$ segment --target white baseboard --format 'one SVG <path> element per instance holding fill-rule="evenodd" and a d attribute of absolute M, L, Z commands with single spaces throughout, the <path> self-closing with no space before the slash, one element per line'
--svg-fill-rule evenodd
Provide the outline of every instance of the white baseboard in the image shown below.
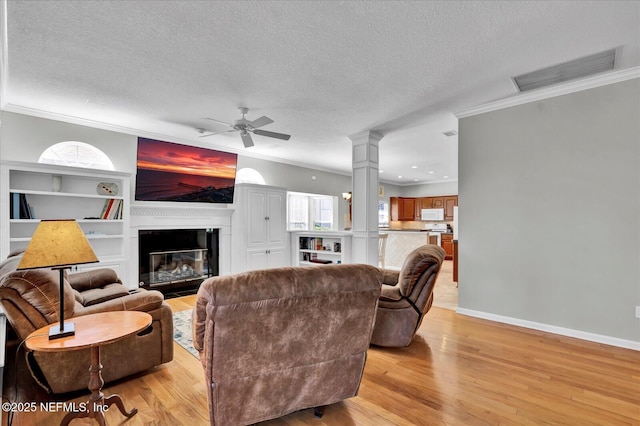
<path fill-rule="evenodd" d="M 537 330 L 599 343 L 640 351 L 640 342 L 623 339 L 592 333 L 541 323 L 510 317 L 479 311 L 472 310 L 458 307 L 456 312 L 460 314 L 488 320 Z"/>

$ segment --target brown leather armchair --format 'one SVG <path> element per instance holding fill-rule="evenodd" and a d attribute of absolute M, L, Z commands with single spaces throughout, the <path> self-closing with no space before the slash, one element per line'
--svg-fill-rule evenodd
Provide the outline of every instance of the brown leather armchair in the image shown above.
<path fill-rule="evenodd" d="M 254 271 L 236 275 L 210 278 L 200 285 L 193 314 L 193 345 L 199 352 L 205 375 L 211 425 L 246 425 L 282 416 L 301 409 L 324 406 L 357 395 L 362 376 L 374 321 L 382 277 L 378 268 L 370 265 L 345 264 L 320 266 L 282 268 Z"/>
<path fill-rule="evenodd" d="M 407 256 L 400 271 L 382 269 L 383 273 L 383 284 L 377 310 L 377 314 L 371 343 L 378 346 L 395 347 L 404 347 L 410 344 L 424 317 L 432 305 L 433 299 L 433 290 L 446 252 L 438 245 L 425 245 L 416 249 Z"/>
<path fill-rule="evenodd" d="M 137 289 L 130 292 L 121 282 L 113 270 L 104 268 L 85 272 L 64 275 L 65 320 L 73 321 L 73 317 L 108 311 L 133 310 L 148 312 L 152 317 L 152 326 L 138 334 L 124 338 L 101 348 L 101 361 L 105 368 L 102 372 L 105 382 L 110 382 L 172 360 L 173 356 L 173 320 L 171 308 L 164 301 L 163 295 L 159 292 Z M 10 324 L 21 341 L 38 328 L 58 322 L 59 302 L 59 273 L 50 269 L 16 270 L 22 256 L 18 254 L 9 257 L 0 264 L 0 300 Z M 35 380 L 49 392 L 60 393 L 86 389 L 89 377 L 90 349 L 76 351 L 54 352 L 27 352 L 27 364 Z"/>

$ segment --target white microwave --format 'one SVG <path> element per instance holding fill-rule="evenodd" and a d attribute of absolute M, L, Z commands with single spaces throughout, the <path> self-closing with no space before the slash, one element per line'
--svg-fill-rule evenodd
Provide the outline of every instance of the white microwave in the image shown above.
<path fill-rule="evenodd" d="M 421 220 L 426 221 L 440 221 L 444 220 L 444 209 L 440 208 L 441 209 L 422 209 L 421 212 Z"/>

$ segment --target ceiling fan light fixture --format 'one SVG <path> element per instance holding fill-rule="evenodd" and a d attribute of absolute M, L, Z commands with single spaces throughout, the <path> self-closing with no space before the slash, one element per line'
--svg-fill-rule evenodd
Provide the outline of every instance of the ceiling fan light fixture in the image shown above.
<path fill-rule="evenodd" d="M 244 116 L 248 113 L 249 109 L 245 107 L 238 107 L 243 117 L 232 124 L 227 123 L 211 118 L 205 117 L 209 120 L 227 126 L 228 130 L 216 132 L 211 131 L 205 128 L 196 128 L 196 131 L 210 132 L 212 134 L 200 136 L 204 137 L 226 132 L 239 132 L 245 148 L 248 148 L 254 145 L 250 133 L 262 136 L 284 140 L 289 140 L 290 135 L 258 129 L 259 128 L 269 124 L 273 123 L 273 120 L 265 116 L 262 116 L 252 121 L 247 120 Z"/>

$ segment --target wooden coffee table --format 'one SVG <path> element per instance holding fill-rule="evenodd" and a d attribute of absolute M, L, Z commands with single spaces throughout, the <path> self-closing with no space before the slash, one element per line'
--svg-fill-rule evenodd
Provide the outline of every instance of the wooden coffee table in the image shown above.
<path fill-rule="evenodd" d="M 127 413 L 122 398 L 115 394 L 105 398 L 101 390 L 104 383 L 101 372 L 103 366 L 100 361 L 100 346 L 110 343 L 139 332 L 152 324 L 152 316 L 145 312 L 131 311 L 114 311 L 74 317 L 67 321 L 75 323 L 75 335 L 54 340 L 48 340 L 49 328 L 58 324 L 52 324 L 35 331 L 28 336 L 26 342 L 27 347 L 34 351 L 52 352 L 78 350 L 91 347 L 90 377 L 88 387 L 92 392 L 88 402 L 86 411 L 76 412 L 69 412 L 62 421 L 60 425 L 67 425 L 72 419 L 87 417 L 96 419 L 100 425 L 105 425 L 104 413 L 112 404 L 116 404 L 121 413 L 129 419 L 137 413 L 136 407 Z"/>

